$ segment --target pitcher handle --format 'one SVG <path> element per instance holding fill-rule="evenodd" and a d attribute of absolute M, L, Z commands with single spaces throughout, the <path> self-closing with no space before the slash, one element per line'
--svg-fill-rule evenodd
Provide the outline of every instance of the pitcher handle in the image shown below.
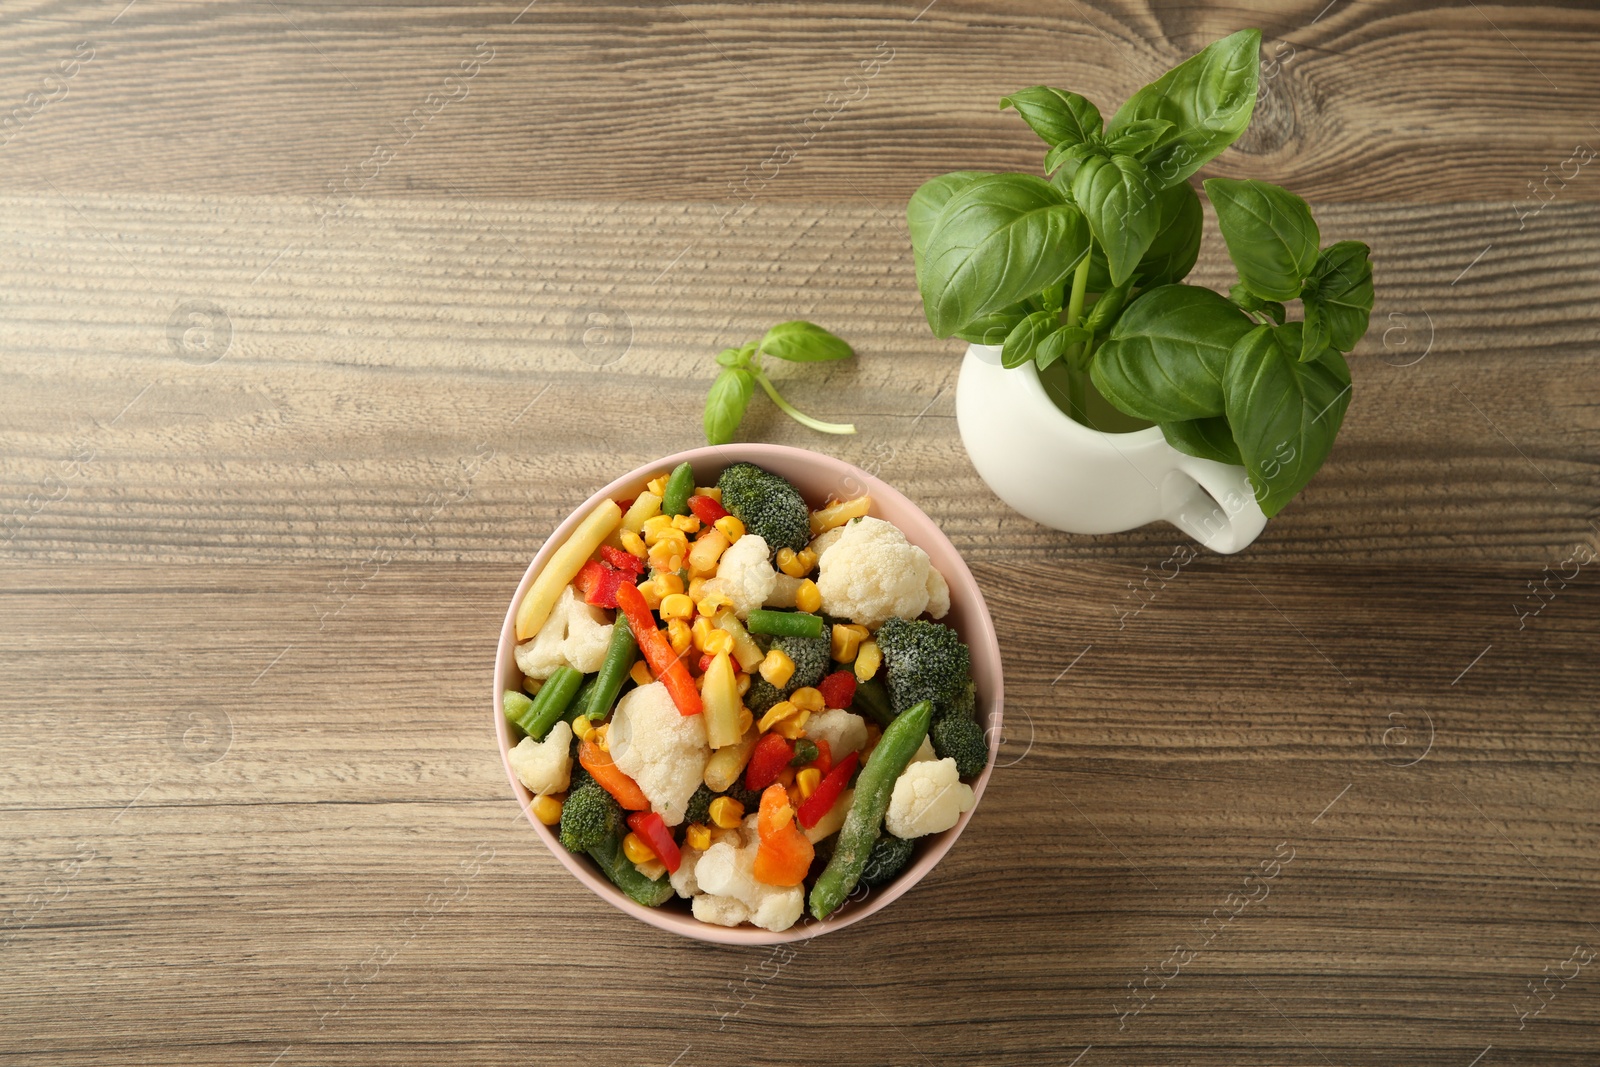
<path fill-rule="evenodd" d="M 1261 510 L 1243 467 L 1179 453 L 1171 478 L 1190 483 L 1178 492 L 1167 494 L 1171 500 L 1164 518 L 1207 548 L 1222 554 L 1236 553 L 1251 544 L 1264 529 L 1267 518 Z"/>

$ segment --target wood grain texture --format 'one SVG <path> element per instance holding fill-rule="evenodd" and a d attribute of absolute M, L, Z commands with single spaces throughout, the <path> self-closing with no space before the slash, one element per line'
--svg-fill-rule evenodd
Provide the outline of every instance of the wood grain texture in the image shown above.
<path fill-rule="evenodd" d="M 1578 143 L 1596 144 L 1600 18 L 1591 5 L 1036 3 L 335 5 L 36 2 L 8 7 L 0 37 L 0 706 L 0 1062 L 33 1065 L 479 1063 L 692 1064 L 1590 1064 L 1600 1029 L 1600 966 L 1566 962 L 1600 947 L 1596 838 L 1599 569 L 1550 578 L 1600 533 L 1600 395 L 1595 359 L 1600 183 L 1592 169 L 1543 185 Z M 819 416 L 856 421 L 857 437 L 819 438 L 757 402 L 744 435 L 821 449 L 881 475 L 925 507 L 971 562 L 1001 636 L 1007 721 L 999 768 L 968 832 L 931 877 L 885 913 L 793 951 L 737 951 L 675 940 L 600 906 L 543 850 L 511 798 L 490 733 L 490 662 L 508 596 L 543 537 L 596 484 L 695 442 L 712 352 L 794 316 L 817 319 L 853 341 L 859 360 L 788 373 L 785 394 Z M 1373 244 L 1379 307 L 1352 364 L 1356 394 L 1332 460 L 1244 555 L 1186 560 L 1170 527 L 1092 539 L 1048 531 L 1005 510 L 970 468 L 952 414 L 959 346 L 930 338 L 912 282 L 902 202 L 923 177 L 961 166 L 1035 168 L 1040 151 L 997 97 L 1041 81 L 1113 101 L 1211 37 L 1257 23 L 1279 65 L 1251 132 L 1207 173 L 1270 178 L 1309 196 L 1327 237 Z M 1196 280 L 1226 286 L 1226 257 L 1211 228 Z"/>

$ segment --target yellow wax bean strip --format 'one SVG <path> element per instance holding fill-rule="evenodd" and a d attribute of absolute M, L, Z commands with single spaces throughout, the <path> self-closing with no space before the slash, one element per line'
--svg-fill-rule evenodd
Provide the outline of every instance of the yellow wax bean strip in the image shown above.
<path fill-rule="evenodd" d="M 516 635 L 519 642 L 533 637 L 545 623 L 562 591 L 576 576 L 583 565 L 621 521 L 621 510 L 614 500 L 607 499 L 582 521 L 565 542 L 553 554 L 538 575 L 519 606 L 516 621 Z"/>

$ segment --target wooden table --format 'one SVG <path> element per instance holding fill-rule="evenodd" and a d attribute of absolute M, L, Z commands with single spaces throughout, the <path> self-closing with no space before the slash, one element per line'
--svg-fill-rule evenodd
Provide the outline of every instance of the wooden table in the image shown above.
<path fill-rule="evenodd" d="M 0 312 L 4 861 L 0 874 L 0 1062 L 23 1064 L 1266 1064 L 1580 1064 L 1600 1046 L 1597 676 L 1597 500 L 1600 171 L 1581 158 L 1600 143 L 1600 14 L 1586 5 L 1366 3 L 1048 3 L 355 5 L 75 2 L 9 10 L 0 55 Z M 789 375 L 798 406 L 861 427 L 855 438 L 821 438 L 757 405 L 746 435 L 829 451 L 895 482 L 942 524 L 977 572 L 1002 638 L 1009 724 L 998 771 L 967 835 L 931 877 L 885 914 L 793 950 L 735 951 L 671 938 L 600 905 L 547 854 L 514 805 L 489 733 L 490 666 L 502 611 L 528 559 L 559 518 L 617 472 L 694 443 L 713 352 L 794 316 L 816 319 L 853 341 L 859 360 Z M 1000 506 L 966 461 L 952 415 L 959 346 L 931 338 L 918 307 L 901 207 L 921 179 L 956 167 L 1036 168 L 1041 148 L 996 99 L 1040 81 L 1080 89 L 1108 106 L 1211 38 L 1260 24 L 1272 77 L 1252 131 L 1208 173 L 1274 179 L 1313 200 L 1327 236 L 1373 244 L 1379 297 L 1343 435 L 1325 471 L 1245 554 L 1173 565 L 1182 537 L 1166 526 L 1095 539 L 1046 531 Z M 1225 257 L 1211 230 L 1198 277 L 1223 286 Z"/>

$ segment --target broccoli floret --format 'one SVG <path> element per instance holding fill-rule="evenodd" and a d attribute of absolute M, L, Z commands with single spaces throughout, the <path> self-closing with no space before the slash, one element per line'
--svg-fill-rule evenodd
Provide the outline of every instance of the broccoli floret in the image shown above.
<path fill-rule="evenodd" d="M 940 758 L 954 758 L 958 773 L 963 778 L 975 775 L 982 771 L 988 760 L 988 742 L 983 730 L 973 719 L 958 715 L 950 715 L 933 723 L 929 736 L 935 752 Z"/>
<path fill-rule="evenodd" d="M 785 547 L 798 552 L 810 541 L 810 511 L 799 491 L 787 480 L 754 464 L 740 462 L 725 468 L 718 480 L 722 506 L 741 521 L 747 532 L 761 536 L 772 553 Z"/>
<path fill-rule="evenodd" d="M 758 674 L 754 676 L 742 702 L 753 714 L 760 715 L 799 688 L 816 685 L 825 675 L 831 665 L 830 644 L 828 637 L 815 638 L 795 637 L 774 637 L 768 648 L 783 651 L 795 665 L 794 672 L 782 687 L 775 687 Z"/>
<path fill-rule="evenodd" d="M 876 633 L 876 640 L 882 652 L 886 669 L 886 683 L 893 711 L 897 715 L 923 700 L 932 700 L 936 707 L 957 705 L 970 678 L 970 651 L 953 629 L 935 622 L 889 618 Z"/>
<path fill-rule="evenodd" d="M 875 841 L 860 879 L 861 883 L 870 887 L 878 887 L 893 879 L 908 863 L 914 849 L 913 841 L 899 838 L 884 832 Z"/>
<path fill-rule="evenodd" d="M 577 789 L 570 791 L 563 805 L 559 831 L 560 842 L 571 852 L 585 852 L 620 834 L 624 826 L 622 811 L 615 799 L 592 778 L 588 777 Z"/>
<path fill-rule="evenodd" d="M 934 721 L 952 717 L 960 717 L 968 719 L 976 719 L 976 685 L 969 679 L 953 700 L 936 702 L 934 710 Z"/>
<path fill-rule="evenodd" d="M 691 796 L 687 803 L 684 822 L 704 824 L 710 822 L 709 807 L 718 794 L 712 791 L 708 786 L 701 784 Z"/>

